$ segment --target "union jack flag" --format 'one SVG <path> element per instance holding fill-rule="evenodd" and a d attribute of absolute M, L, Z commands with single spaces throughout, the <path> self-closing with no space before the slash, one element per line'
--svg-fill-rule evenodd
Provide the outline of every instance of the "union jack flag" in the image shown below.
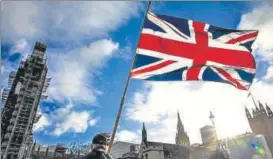
<path fill-rule="evenodd" d="M 250 87 L 256 72 L 256 66 L 254 58 L 251 52 L 251 47 L 258 34 L 258 30 L 238 30 L 221 28 L 201 22 L 163 15 L 156 14 L 148 12 L 144 22 L 137 50 L 136 60 L 133 68 L 130 74 L 130 78 L 142 79 L 156 81 L 176 81 L 180 80 L 187 81 L 195 80 L 221 82 L 231 84 L 239 89 L 246 90 Z"/>

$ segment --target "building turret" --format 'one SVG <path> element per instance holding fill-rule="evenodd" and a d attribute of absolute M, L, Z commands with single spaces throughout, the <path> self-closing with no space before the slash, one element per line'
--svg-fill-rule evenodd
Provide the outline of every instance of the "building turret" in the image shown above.
<path fill-rule="evenodd" d="M 247 107 L 245 107 L 245 112 L 248 119 L 251 119 L 252 117 Z"/>

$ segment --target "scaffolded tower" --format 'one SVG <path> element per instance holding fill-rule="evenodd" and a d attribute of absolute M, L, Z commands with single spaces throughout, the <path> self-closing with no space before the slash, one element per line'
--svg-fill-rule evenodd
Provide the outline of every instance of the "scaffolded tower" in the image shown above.
<path fill-rule="evenodd" d="M 34 47 L 33 53 L 28 56 L 26 60 L 21 62 L 17 72 L 11 72 L 9 82 L 9 88 L 4 90 L 2 96 L 4 107 L 2 111 L 1 122 L 1 158 L 4 159 L 18 158 L 22 158 L 25 153 L 32 139 L 32 131 L 33 125 L 37 120 L 36 112 L 39 104 L 40 98 L 44 98 L 47 97 L 41 93 L 45 92 L 49 84 L 50 79 L 46 79 L 47 70 L 46 60 L 44 56 L 46 49 L 46 45 L 38 42 L 37 41 Z"/>

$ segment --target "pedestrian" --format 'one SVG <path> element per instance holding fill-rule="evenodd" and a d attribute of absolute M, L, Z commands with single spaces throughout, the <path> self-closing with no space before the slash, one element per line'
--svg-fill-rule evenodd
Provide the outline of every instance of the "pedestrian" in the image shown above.
<path fill-rule="evenodd" d="M 92 143 L 92 151 L 85 157 L 83 158 L 86 159 L 112 159 L 107 153 L 107 151 L 106 153 L 109 143 L 110 139 L 110 135 L 106 133 L 102 133 L 98 134 L 93 138 Z"/>

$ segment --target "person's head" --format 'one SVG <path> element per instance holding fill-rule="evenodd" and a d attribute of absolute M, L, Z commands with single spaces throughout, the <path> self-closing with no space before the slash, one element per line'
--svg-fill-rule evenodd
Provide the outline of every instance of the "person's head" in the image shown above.
<path fill-rule="evenodd" d="M 107 150 L 109 143 L 110 139 L 110 135 L 107 133 L 101 133 L 96 135 L 95 135 L 92 141 L 92 151 L 101 151 L 105 152 Z"/>

